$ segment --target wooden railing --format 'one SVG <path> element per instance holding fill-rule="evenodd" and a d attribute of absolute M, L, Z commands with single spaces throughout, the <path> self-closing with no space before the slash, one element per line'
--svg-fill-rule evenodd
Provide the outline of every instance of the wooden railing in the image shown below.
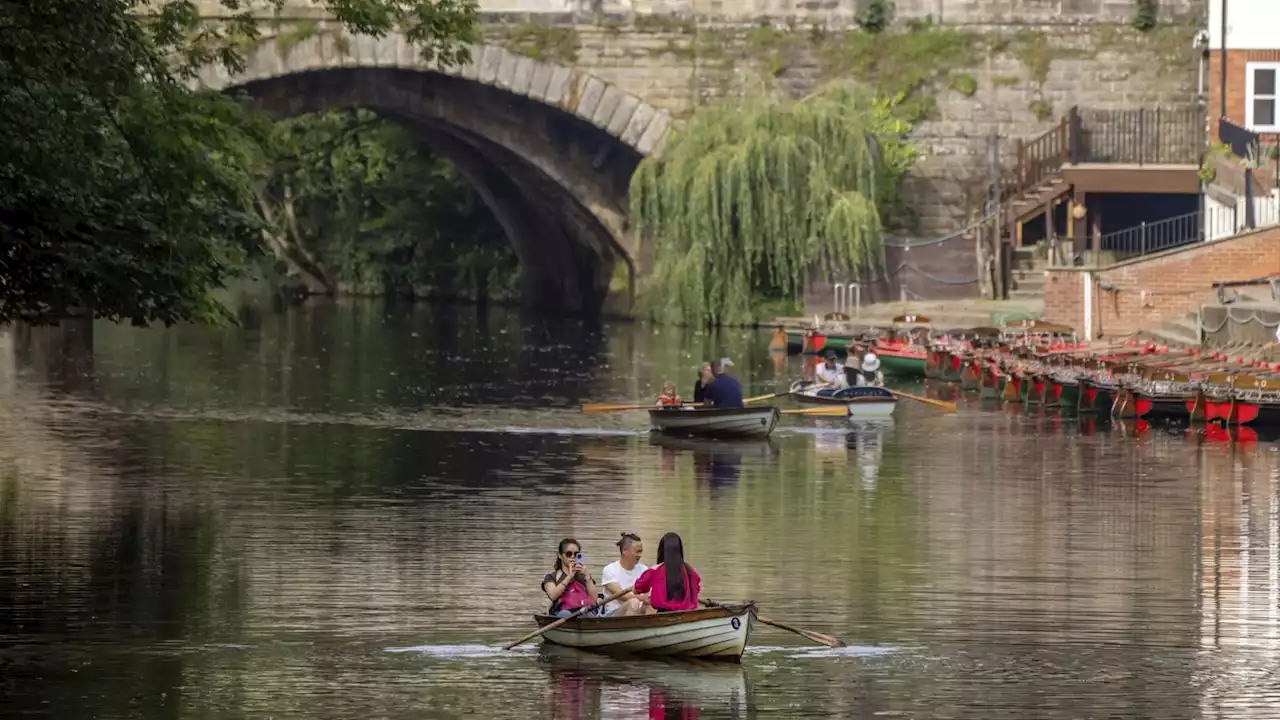
<path fill-rule="evenodd" d="M 1040 136 L 1030 141 L 1018 140 L 1012 182 L 1016 193 L 1023 193 L 1045 182 L 1069 163 L 1157 164 L 1197 165 L 1205 146 L 1203 113 L 1196 109 L 1082 110 L 1074 105 L 1058 124 Z"/>
<path fill-rule="evenodd" d="M 1071 154 L 1070 134 L 1071 128 L 1070 117 L 1062 119 L 1059 124 L 1042 135 L 1028 142 L 1018 139 L 1016 145 L 1016 160 L 1013 191 L 1019 194 L 1037 186 L 1055 174 L 1070 160 Z"/>

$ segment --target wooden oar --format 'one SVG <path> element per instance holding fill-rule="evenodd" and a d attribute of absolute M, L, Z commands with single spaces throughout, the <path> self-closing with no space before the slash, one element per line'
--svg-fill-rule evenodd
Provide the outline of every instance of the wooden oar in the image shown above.
<path fill-rule="evenodd" d="M 788 391 L 779 392 L 745 399 L 743 404 L 748 404 L 790 395 L 792 391 L 788 390 Z"/>
<path fill-rule="evenodd" d="M 629 588 L 599 600 L 595 604 L 583 607 L 566 617 L 546 625 L 514 642 L 505 646 L 503 650 L 509 650 L 560 626 L 569 621 L 597 607 L 618 599 L 631 592 Z"/>
<path fill-rule="evenodd" d="M 838 405 L 826 406 L 813 408 L 781 410 L 780 414 L 797 415 L 836 416 L 846 416 L 850 413 L 847 405 L 842 404 Z"/>
<path fill-rule="evenodd" d="M 837 638 L 823 634 L 794 627 L 765 617 L 753 610 L 756 619 L 761 623 L 791 632 L 828 647 L 836 648 L 847 647 L 847 643 Z M 718 607 L 721 605 L 711 600 L 701 600 L 702 604 L 708 607 Z"/>
<path fill-rule="evenodd" d="M 901 397 L 936 406 L 949 412 L 957 412 L 957 405 L 954 403 L 947 402 L 914 395 L 887 388 L 885 389 L 897 397 Z"/>
<path fill-rule="evenodd" d="M 584 413 L 594 413 L 646 409 L 654 409 L 660 407 L 656 403 L 642 404 L 617 404 L 595 403 L 593 404 L 583 404 L 581 410 Z M 702 407 L 703 403 L 684 403 L 682 407 Z"/>

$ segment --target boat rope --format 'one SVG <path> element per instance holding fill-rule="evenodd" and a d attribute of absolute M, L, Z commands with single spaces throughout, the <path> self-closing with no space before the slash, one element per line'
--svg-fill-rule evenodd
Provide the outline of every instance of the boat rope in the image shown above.
<path fill-rule="evenodd" d="M 927 240 L 913 242 L 893 240 L 886 238 L 884 242 L 885 247 L 896 248 L 906 250 L 940 244 L 962 236 L 989 222 L 996 216 L 996 212 L 992 211 L 984 217 L 977 220 L 963 228 L 950 234 Z"/>
<path fill-rule="evenodd" d="M 1258 316 L 1258 311 L 1250 311 L 1248 318 L 1242 319 L 1233 314 L 1233 308 L 1227 308 L 1224 318 L 1218 326 L 1211 328 L 1205 326 L 1202 313 L 1200 318 L 1201 328 L 1203 333 L 1215 333 L 1223 329 L 1229 323 L 1233 322 L 1238 325 L 1247 325 L 1251 323 L 1256 323 L 1266 328 L 1273 328 L 1280 327 L 1280 320 L 1273 322 L 1267 322 Z"/>

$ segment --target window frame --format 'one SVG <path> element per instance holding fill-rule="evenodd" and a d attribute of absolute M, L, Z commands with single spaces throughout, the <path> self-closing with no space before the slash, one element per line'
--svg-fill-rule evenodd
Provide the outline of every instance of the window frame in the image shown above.
<path fill-rule="evenodd" d="M 1255 61 L 1246 63 L 1245 128 L 1256 133 L 1280 133 L 1280 61 Z M 1272 94 L 1256 98 L 1254 89 L 1255 74 L 1256 70 L 1273 70 L 1276 75 L 1276 88 Z M 1273 115 L 1273 124 L 1267 125 L 1259 125 L 1254 123 L 1254 105 L 1255 99 L 1271 98 L 1274 106 Z"/>

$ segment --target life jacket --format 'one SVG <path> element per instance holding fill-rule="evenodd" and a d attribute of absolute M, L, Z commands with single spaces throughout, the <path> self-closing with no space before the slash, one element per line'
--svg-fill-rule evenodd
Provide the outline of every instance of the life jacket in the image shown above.
<path fill-rule="evenodd" d="M 659 398 L 660 403 L 664 406 L 675 406 L 681 404 L 681 398 L 677 395 L 671 396 L 661 395 Z"/>
<path fill-rule="evenodd" d="M 595 599 L 591 597 L 583 583 L 578 580 L 573 580 L 565 589 L 556 601 L 551 604 L 550 615 L 562 610 L 574 611 L 586 606 L 594 605 Z"/>

